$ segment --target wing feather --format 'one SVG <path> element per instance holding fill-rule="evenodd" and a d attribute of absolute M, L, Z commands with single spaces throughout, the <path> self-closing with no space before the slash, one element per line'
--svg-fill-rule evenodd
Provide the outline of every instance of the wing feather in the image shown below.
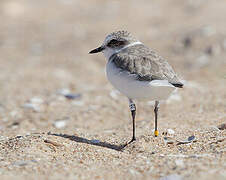
<path fill-rule="evenodd" d="M 169 84 L 170 83 L 176 87 L 180 87 L 182 89 L 183 85 L 179 80 L 176 74 L 166 60 L 164 59 L 152 50 L 142 44 L 138 44 L 140 45 L 131 46 L 111 56 L 110 59 L 114 62 L 117 67 L 124 69 L 128 71 L 132 74 L 136 74 L 138 79 L 141 81 L 163 80 L 168 80 Z"/>

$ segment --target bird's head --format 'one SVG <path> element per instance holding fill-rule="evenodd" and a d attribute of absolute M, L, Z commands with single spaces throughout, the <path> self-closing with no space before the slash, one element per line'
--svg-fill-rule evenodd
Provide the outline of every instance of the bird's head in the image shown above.
<path fill-rule="evenodd" d="M 103 52 L 107 58 L 112 54 L 115 52 L 116 52 L 132 43 L 137 42 L 137 39 L 132 36 L 131 33 L 130 33 L 126 31 L 117 31 L 107 35 L 107 36 L 104 41 L 102 45 L 99 47 L 89 52 L 91 54 L 101 52 Z"/>

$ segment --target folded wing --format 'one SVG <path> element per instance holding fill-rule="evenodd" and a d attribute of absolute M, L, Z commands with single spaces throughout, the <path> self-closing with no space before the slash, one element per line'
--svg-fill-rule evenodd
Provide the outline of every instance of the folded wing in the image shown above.
<path fill-rule="evenodd" d="M 162 80 L 166 80 L 174 86 L 180 88 L 184 87 L 183 86 L 183 85 L 179 80 L 176 74 L 166 60 L 161 57 L 162 56 L 157 55 L 154 51 L 147 47 L 142 44 L 138 44 L 140 45 L 131 46 L 111 56 L 110 59 L 114 62 L 117 67 L 124 69 L 128 71 L 132 74 L 136 74 L 138 80 L 143 81 Z"/>

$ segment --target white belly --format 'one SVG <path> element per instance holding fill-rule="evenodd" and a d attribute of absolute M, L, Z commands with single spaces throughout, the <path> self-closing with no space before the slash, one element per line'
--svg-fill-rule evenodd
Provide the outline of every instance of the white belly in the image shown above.
<path fill-rule="evenodd" d="M 175 88 L 174 86 L 170 84 L 167 80 L 154 80 L 150 82 L 148 81 L 140 81 L 136 79 L 136 75 L 130 73 L 126 71 L 122 71 L 121 69 L 116 67 L 114 63 L 111 62 L 113 61 L 108 61 L 107 65 L 106 66 L 106 74 L 108 79 L 114 87 L 127 97 L 131 99 L 144 99 L 152 101 L 153 100 L 164 100 L 168 98 Z"/>

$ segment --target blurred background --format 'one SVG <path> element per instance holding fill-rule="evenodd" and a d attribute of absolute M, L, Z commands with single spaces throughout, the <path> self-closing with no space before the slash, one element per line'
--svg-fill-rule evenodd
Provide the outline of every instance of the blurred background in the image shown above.
<path fill-rule="evenodd" d="M 52 124 L 58 118 L 69 117 L 73 119 L 69 122 L 75 126 L 90 127 L 102 120 L 105 114 L 114 114 L 110 109 L 118 107 L 113 105 L 120 103 L 122 107 L 127 108 L 127 102 L 126 98 L 119 100 L 118 95 L 107 81 L 105 75 L 105 67 L 106 61 L 102 54 L 89 56 L 88 52 L 101 44 L 107 34 L 117 30 L 128 30 L 140 40 L 166 58 L 181 78 L 187 81 L 188 88 L 193 89 L 190 93 L 186 88 L 182 91 L 184 97 L 176 96 L 176 98 L 189 104 L 200 103 L 203 99 L 208 100 L 211 107 L 206 107 L 207 103 L 202 104 L 207 110 L 212 107 L 217 99 L 221 100 L 225 99 L 226 53 L 226 29 L 225 14 L 226 2 L 222 1 L 200 0 L 183 1 L 179 0 L 169 1 L 161 0 L 143 1 L 116 1 L 94 0 L 90 1 L 68 0 L 58 0 L 54 1 L 42 0 L 37 1 L 23 0 L 1 0 L 0 5 L 0 70 L 0 88 L 1 118 L 2 128 L 21 121 L 21 132 L 28 132 L 23 126 L 23 122 L 31 129 L 43 128 L 40 124 L 40 119 L 44 118 L 43 127 L 50 129 L 48 122 Z M 65 91 L 82 94 L 82 100 L 73 102 L 73 106 L 56 95 L 60 93 L 64 95 Z M 119 117 L 128 121 L 126 108 L 124 114 L 119 110 Z M 107 126 L 111 126 L 111 121 L 100 123 L 97 127 Z M 25 108 L 46 113 L 31 113 L 31 117 L 25 118 L 31 112 Z M 187 97 L 191 94 L 199 97 L 192 99 Z M 45 104 L 42 110 L 37 104 Z M 86 113 L 87 108 L 91 110 L 91 115 Z M 94 116 L 97 121 L 88 121 Z M 207 96 L 202 95 L 198 94 L 206 92 Z M 81 112 L 85 117 L 80 116 Z"/>
<path fill-rule="evenodd" d="M 106 35 L 116 30 L 128 30 L 142 42 L 156 51 L 162 56 L 168 60 L 181 79 L 185 80 L 185 87 L 170 98 L 166 103 L 161 106 L 161 120 L 159 124 L 160 130 L 169 127 L 184 131 L 215 125 L 225 121 L 226 93 L 226 1 L 202 0 L 126 0 L 122 1 L 116 0 L 112 1 L 104 0 L 37 0 L 0 0 L 0 132 L 2 138 L 38 132 L 58 131 L 70 134 L 81 131 L 90 134 L 96 134 L 105 129 L 116 131 L 118 136 L 113 134 L 113 138 L 130 138 L 130 129 L 127 134 L 123 131 L 131 126 L 127 99 L 116 91 L 108 82 L 105 76 L 105 67 L 106 61 L 102 54 L 89 56 L 88 52 L 102 43 Z M 138 136 L 144 132 L 143 127 L 146 127 L 148 133 L 153 126 L 153 116 L 152 103 L 138 102 L 138 108 L 139 114 L 137 118 L 138 126 Z"/>
<path fill-rule="evenodd" d="M 11 111 L 19 106 L 29 99 L 35 96 L 43 96 L 48 97 L 59 89 L 70 89 L 77 93 L 82 93 L 92 99 L 92 95 L 97 96 L 106 96 L 112 88 L 105 78 L 105 67 L 106 61 L 102 54 L 92 56 L 88 54 L 89 51 L 101 44 L 107 34 L 117 30 L 128 30 L 141 41 L 167 59 L 182 79 L 189 81 L 200 81 L 210 86 L 212 92 L 216 87 L 225 85 L 226 67 L 226 61 L 225 57 L 226 51 L 226 28 L 225 15 L 226 1 L 200 0 L 176 0 L 172 1 L 160 0 L 151 0 L 153 1 L 142 0 L 138 2 L 134 0 L 130 1 L 116 1 L 94 0 L 90 1 L 68 0 L 41 0 L 37 1 L 33 0 L 1 0 L 0 5 L 0 67 L 1 71 L 0 76 L 0 101 L 3 107 Z"/>

